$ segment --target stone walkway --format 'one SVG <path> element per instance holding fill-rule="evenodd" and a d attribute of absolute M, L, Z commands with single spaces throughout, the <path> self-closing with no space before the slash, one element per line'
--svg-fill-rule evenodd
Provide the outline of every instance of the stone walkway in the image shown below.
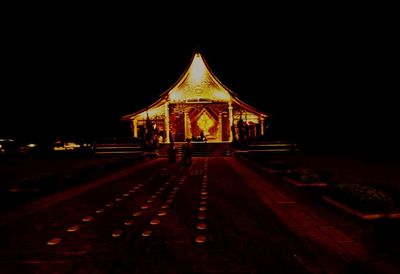
<path fill-rule="evenodd" d="M 368 273 L 366 269 L 381 269 L 380 273 L 389 273 L 390 268 L 382 261 L 373 261 L 365 248 L 328 221 L 317 217 L 309 209 L 273 184 L 263 176 L 233 158 L 228 157 L 206 158 L 193 158 L 193 163 L 188 169 L 177 163 L 169 165 L 165 159 L 153 160 L 142 166 L 136 166 L 102 180 L 97 185 L 93 182 L 71 191 L 48 198 L 54 202 L 44 204 L 34 203 L 28 213 L 12 220 L 0 227 L 0 273 L 188 273 L 252 273 L 364 273 Z"/>

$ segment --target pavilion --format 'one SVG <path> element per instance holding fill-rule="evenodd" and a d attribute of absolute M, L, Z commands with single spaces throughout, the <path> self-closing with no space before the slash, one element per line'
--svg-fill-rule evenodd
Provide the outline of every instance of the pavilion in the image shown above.
<path fill-rule="evenodd" d="M 210 69 L 205 60 L 200 53 L 195 53 L 188 68 L 173 86 L 163 93 L 156 102 L 145 108 L 134 113 L 123 116 L 122 120 L 131 121 L 133 137 L 143 137 L 150 127 L 157 137 L 160 143 L 181 142 L 188 138 L 194 140 L 207 140 L 207 142 L 231 142 L 240 137 L 241 132 L 248 137 L 254 137 L 264 135 L 264 125 L 266 114 L 257 110 L 239 99 L 236 94 L 220 82 Z"/>

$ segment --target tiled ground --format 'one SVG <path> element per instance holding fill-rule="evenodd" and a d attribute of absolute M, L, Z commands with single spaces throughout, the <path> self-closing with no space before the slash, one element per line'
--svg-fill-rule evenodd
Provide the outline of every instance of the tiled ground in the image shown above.
<path fill-rule="evenodd" d="M 373 243 L 377 240 L 358 237 L 357 229 L 370 231 L 371 224 L 352 222 L 350 217 L 321 205 L 317 198 L 319 194 L 298 189 L 282 181 L 278 175 L 260 172 L 248 164 L 229 157 L 205 158 L 194 158 L 191 167 L 184 167 L 179 163 L 169 164 L 166 159 L 148 160 L 76 188 L 51 196 L 41 204 L 37 202 L 32 203 L 32 208 L 25 208 L 26 212 L 15 211 L 16 217 L 0 218 L 3 222 L 9 220 L 8 224 L 0 226 L 0 273 L 230 273 L 397 273 L 395 267 L 389 264 L 394 262 L 392 253 L 386 255 Z"/>
<path fill-rule="evenodd" d="M 175 164 L 169 164 L 164 160 L 159 160 L 125 177 L 114 180 L 78 195 L 0 228 L 1 237 L 0 254 L 0 273 L 190 273 L 324 273 L 325 269 L 319 264 L 319 259 L 312 255 L 299 239 L 260 198 L 239 174 L 235 167 L 224 158 L 194 158 L 192 166 L 188 168 Z M 274 197 L 285 198 L 277 192 Z"/>

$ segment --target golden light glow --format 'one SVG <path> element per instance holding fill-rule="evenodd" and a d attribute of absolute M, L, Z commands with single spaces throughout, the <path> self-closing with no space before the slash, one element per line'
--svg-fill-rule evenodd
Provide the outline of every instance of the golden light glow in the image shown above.
<path fill-rule="evenodd" d="M 72 142 L 67 142 L 65 143 L 57 143 L 53 146 L 53 150 L 56 151 L 62 151 L 71 150 L 75 150 L 80 148 L 80 145 Z"/>
<path fill-rule="evenodd" d="M 183 92 L 181 90 L 177 90 L 175 91 L 170 93 L 169 98 L 172 101 L 182 101 L 183 99 Z"/>
<path fill-rule="evenodd" d="M 202 131 L 203 131 L 204 135 L 209 135 L 209 131 L 210 129 L 214 124 L 214 122 L 210 116 L 204 111 L 203 112 L 197 122 L 197 124 Z"/>
<path fill-rule="evenodd" d="M 201 54 L 195 54 L 195 56 L 192 64 L 189 70 L 188 77 L 191 81 L 192 83 L 197 84 L 201 83 L 205 78 L 207 73 L 208 73 L 207 69 L 200 55 Z"/>
<path fill-rule="evenodd" d="M 256 113 L 246 112 L 242 114 L 242 119 L 246 122 L 250 122 L 254 124 L 259 124 L 259 120 L 260 120 L 259 116 Z M 238 114 L 234 116 L 235 120 L 239 120 L 240 119 L 240 115 Z"/>
<path fill-rule="evenodd" d="M 150 119 L 154 119 L 156 115 L 157 116 L 162 116 L 164 113 L 164 105 L 159 105 L 161 106 L 157 106 L 141 113 L 136 116 L 135 119 L 142 120 L 146 120 L 147 118 L 147 114 Z"/>
<path fill-rule="evenodd" d="M 201 55 L 199 54 L 195 54 L 192 63 L 180 82 L 174 87 L 173 87 L 169 93 L 169 100 L 173 102 L 202 101 L 213 101 L 224 102 L 229 101 L 231 97 L 229 93 L 218 81 L 212 74 L 207 67 Z"/>
<path fill-rule="evenodd" d="M 250 125 L 262 123 L 266 115 L 259 112 L 237 99 L 233 93 L 221 83 L 211 71 L 200 53 L 195 54 L 189 67 L 184 73 L 177 83 L 166 92 L 162 94 L 162 97 L 148 108 L 123 117 L 124 121 L 129 119 L 133 121 L 133 134 L 136 138 L 138 134 L 138 126 L 143 126 L 147 118 L 153 121 L 159 121 L 164 120 L 164 125 L 159 128 L 166 131 L 168 137 L 169 135 L 168 129 L 175 128 L 174 121 L 170 123 L 168 114 L 172 108 L 174 112 L 181 112 L 183 109 L 188 110 L 192 107 L 188 104 L 192 102 L 197 109 L 198 104 L 211 103 L 227 103 L 228 107 L 229 126 L 241 119 Z M 202 130 L 203 134 L 209 136 L 211 129 L 213 136 L 209 140 L 226 139 L 221 132 L 225 130 L 220 123 L 221 118 L 217 118 L 212 115 L 203 108 L 203 112 L 196 112 L 196 117 L 186 122 L 188 117 L 185 116 L 184 123 L 184 137 L 192 138 L 192 129 L 198 133 L 199 129 Z M 54 148 L 57 150 L 67 150 L 64 146 L 60 148 Z M 261 135 L 263 135 L 263 127 L 261 127 Z M 168 143 L 167 137 L 164 141 Z M 229 136 L 229 141 L 233 138 Z M 235 109 L 232 107 L 235 103 Z M 228 128 L 230 136 L 232 135 Z"/>
<path fill-rule="evenodd" d="M 221 100 L 222 101 L 229 101 L 230 97 L 229 93 L 227 92 L 223 92 L 219 90 L 215 90 L 214 93 L 215 97 Z"/>

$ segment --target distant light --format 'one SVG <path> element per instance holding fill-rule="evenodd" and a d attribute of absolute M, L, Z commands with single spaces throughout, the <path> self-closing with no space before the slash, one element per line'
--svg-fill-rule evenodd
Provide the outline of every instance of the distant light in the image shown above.
<path fill-rule="evenodd" d="M 80 146 L 81 145 L 71 142 L 67 142 L 69 143 L 65 143 L 64 146 L 67 150 L 70 149 L 79 148 Z"/>
<path fill-rule="evenodd" d="M 27 147 L 32 148 L 33 148 L 37 146 L 37 144 L 31 143 L 27 145 Z"/>
<path fill-rule="evenodd" d="M 76 143 L 70 142 L 63 143 L 59 142 L 57 142 L 56 142 L 54 147 L 53 145 L 53 150 L 56 151 L 73 150 L 74 150 L 81 147 L 81 145 Z"/>
<path fill-rule="evenodd" d="M 10 139 L 0 139 L 0 142 L 13 142 L 16 140 Z"/>

